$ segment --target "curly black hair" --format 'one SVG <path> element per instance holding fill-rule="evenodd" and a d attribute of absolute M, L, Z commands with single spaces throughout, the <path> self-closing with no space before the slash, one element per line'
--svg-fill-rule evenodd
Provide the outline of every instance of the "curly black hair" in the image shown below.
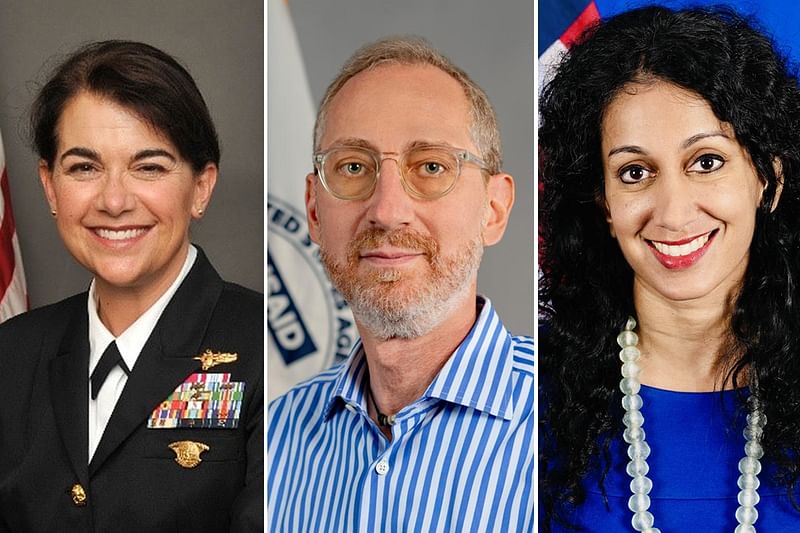
<path fill-rule="evenodd" d="M 609 231 L 603 204 L 603 171 L 601 155 L 601 123 L 608 104 L 629 84 L 665 81 L 701 96 L 719 119 L 732 125 L 737 141 L 746 149 L 760 178 L 767 186 L 758 210 L 746 274 L 732 307 L 730 360 L 721 378 L 732 380 L 735 389 L 746 384 L 759 399 L 769 420 L 762 441 L 767 459 L 778 465 L 778 483 L 786 486 L 791 500 L 800 470 L 800 315 L 794 274 L 798 271 L 800 226 L 800 92 L 795 74 L 769 38 L 751 21 L 726 8 L 676 10 L 660 7 L 646 7 L 621 14 L 590 27 L 562 59 L 540 97 L 540 178 L 544 187 L 540 199 L 541 277 L 539 287 L 541 343 L 540 489 L 544 532 L 550 529 L 551 519 L 562 523 L 564 506 L 580 505 L 586 498 L 580 481 L 595 467 L 607 474 L 613 462 L 625 459 L 611 457 L 608 443 L 622 435 L 617 337 L 628 316 L 635 315 L 633 300 L 633 273 Z M 784 185 L 777 206 L 772 206 L 781 181 Z"/>

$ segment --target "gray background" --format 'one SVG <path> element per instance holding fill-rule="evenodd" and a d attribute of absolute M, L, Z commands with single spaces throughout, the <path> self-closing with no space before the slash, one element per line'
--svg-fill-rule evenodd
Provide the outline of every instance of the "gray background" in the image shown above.
<path fill-rule="evenodd" d="M 220 137 L 222 152 L 219 180 L 207 214 L 192 227 L 192 240 L 202 246 L 223 277 L 263 292 L 264 194 L 264 55 L 264 7 L 261 0 L 169 0 L 106 0 L 82 1 L 0 0 L 0 129 L 3 135 L 8 173 L 31 306 L 37 307 L 86 289 L 90 275 L 71 258 L 60 241 L 39 185 L 36 159 L 27 143 L 25 116 L 37 90 L 57 60 L 87 41 L 113 38 L 145 41 L 175 56 L 193 75 L 210 109 Z"/>
<path fill-rule="evenodd" d="M 502 242 L 486 250 L 479 278 L 479 291 L 492 299 L 508 329 L 515 333 L 533 334 L 534 325 L 534 261 L 535 237 L 533 207 L 534 113 L 533 63 L 534 59 L 533 30 L 533 2 L 488 2 L 480 0 L 408 0 L 401 2 L 365 0 L 338 0 L 334 2 L 321 2 L 313 0 L 290 0 L 289 4 L 316 105 L 343 63 L 355 49 L 369 41 L 390 35 L 411 34 L 423 36 L 469 74 L 487 93 L 496 110 L 500 124 L 504 154 L 504 169 L 515 177 L 517 196 L 509 227 Z"/>

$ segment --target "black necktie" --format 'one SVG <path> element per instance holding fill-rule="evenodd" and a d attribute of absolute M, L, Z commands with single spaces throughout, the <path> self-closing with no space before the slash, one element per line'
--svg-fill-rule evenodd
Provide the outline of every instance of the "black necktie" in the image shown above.
<path fill-rule="evenodd" d="M 115 366 L 119 365 L 127 375 L 129 371 L 118 349 L 115 341 L 112 341 L 108 346 L 102 355 L 92 374 L 90 379 L 91 383 L 91 395 L 92 399 L 96 399 L 101 388 L 109 373 Z"/>

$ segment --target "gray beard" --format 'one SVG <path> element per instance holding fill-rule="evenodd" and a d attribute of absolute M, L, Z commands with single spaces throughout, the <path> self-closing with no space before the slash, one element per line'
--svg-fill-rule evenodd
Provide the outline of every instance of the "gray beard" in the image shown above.
<path fill-rule="evenodd" d="M 357 321 L 375 337 L 382 340 L 394 338 L 411 339 L 424 336 L 448 318 L 469 296 L 476 279 L 483 251 L 482 239 L 477 235 L 464 250 L 452 257 L 443 258 L 437 253 L 429 258 L 430 270 L 426 280 L 419 280 L 415 291 L 401 285 L 412 283 L 416 280 L 403 279 L 403 271 L 385 270 L 378 275 L 358 277 L 354 272 L 355 266 L 336 262 L 321 246 L 321 257 L 325 268 L 334 285 L 347 301 Z"/>

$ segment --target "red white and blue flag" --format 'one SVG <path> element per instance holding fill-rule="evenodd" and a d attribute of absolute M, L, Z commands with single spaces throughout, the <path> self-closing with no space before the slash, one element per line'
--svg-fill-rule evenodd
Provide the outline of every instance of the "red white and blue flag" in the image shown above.
<path fill-rule="evenodd" d="M 578 39 L 585 29 L 599 20 L 600 16 L 596 1 L 578 0 L 538 0 L 538 15 L 539 86 L 540 90 L 550 76 L 553 66 L 559 62 L 563 54 Z"/>
<path fill-rule="evenodd" d="M 28 300 L 24 272 L 11 201 L 10 190 L 3 149 L 2 136 L 0 134 L 0 322 L 5 320 L 28 309 Z"/>
<path fill-rule="evenodd" d="M 781 52 L 787 56 L 795 63 L 800 63 L 800 32 L 797 27 L 800 16 L 800 2 L 792 0 L 663 0 L 656 2 L 651 0 L 538 0 L 538 46 L 540 73 L 538 82 L 545 80 L 549 69 L 580 35 L 584 29 L 600 18 L 607 18 L 633 8 L 656 4 L 678 9 L 680 8 L 727 5 L 743 15 L 753 17 L 760 26 L 773 38 Z"/>

